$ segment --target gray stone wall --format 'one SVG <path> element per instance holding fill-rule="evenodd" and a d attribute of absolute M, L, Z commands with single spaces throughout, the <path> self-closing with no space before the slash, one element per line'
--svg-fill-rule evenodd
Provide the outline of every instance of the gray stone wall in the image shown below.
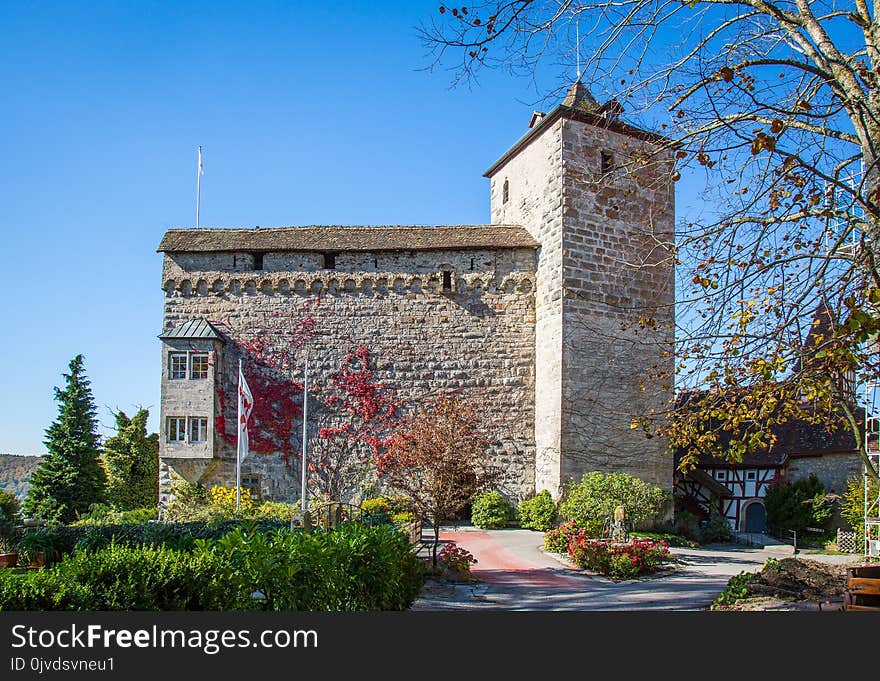
<path fill-rule="evenodd" d="M 671 370 L 674 309 L 674 269 L 664 245 L 670 242 L 674 227 L 674 201 L 670 153 L 659 154 L 646 142 L 564 117 L 549 125 L 491 176 L 491 214 L 493 223 L 521 224 L 540 242 L 536 302 L 536 488 L 558 493 L 565 482 L 591 470 L 626 472 L 671 491 L 673 462 L 662 439 L 649 439 L 631 427 L 632 418 L 663 410 L 670 394 L 649 378 L 652 372 Z M 615 168 L 603 174 L 599 161 L 603 151 L 613 154 Z M 652 320 L 650 325 L 639 324 L 640 318 Z"/>
<path fill-rule="evenodd" d="M 491 179 L 491 217 L 493 224 L 522 224 L 540 244 L 537 273 L 535 349 L 536 372 L 534 433 L 536 450 L 535 491 L 546 489 L 556 494 L 560 486 L 562 414 L 562 342 L 563 178 L 562 130 L 563 121 L 559 120 L 550 126 L 494 174 Z M 504 184 L 507 183 L 507 201 L 504 196 Z"/>
<path fill-rule="evenodd" d="M 662 391 L 660 382 L 650 377 L 660 369 L 666 372 L 665 384 L 670 384 L 673 366 L 674 302 L 674 271 L 668 246 L 673 239 L 674 205 L 671 152 L 658 153 L 649 143 L 577 121 L 563 120 L 563 321 L 561 479 L 572 479 L 592 470 L 624 472 L 671 491 L 673 462 L 663 438 L 647 439 L 641 430 L 631 428 L 633 418 L 665 411 L 671 391 Z M 613 158 L 613 167 L 603 173 L 600 160 L 603 152 Z"/>
<path fill-rule="evenodd" d="M 813 474 L 824 484 L 827 493 L 843 494 L 846 490 L 848 481 L 852 478 L 862 479 L 863 467 L 862 460 L 856 452 L 841 452 L 839 453 L 826 453 L 820 456 L 798 457 L 789 459 L 784 474 L 785 479 L 791 482 L 806 478 Z"/>
<path fill-rule="evenodd" d="M 523 497 L 534 488 L 535 270 L 537 257 L 532 249 L 479 250 L 381 253 L 339 253 L 334 270 L 324 270 L 318 253 L 266 253 L 261 271 L 239 269 L 249 254 L 212 254 L 165 254 L 162 279 L 165 292 L 164 326 L 166 330 L 191 318 L 207 318 L 228 338 L 217 358 L 216 408 L 228 425 L 235 423 L 238 360 L 251 361 L 240 345 L 258 339 L 268 353 L 283 353 L 289 366 L 275 367 L 280 379 L 301 383 L 303 352 L 290 347 L 291 328 L 308 313 L 314 317 L 319 334 L 309 349 L 312 381 L 320 383 L 339 366 L 347 351 L 361 345 L 368 347 L 375 362 L 377 379 L 395 393 L 400 404 L 411 404 L 440 392 L 455 390 L 476 401 L 498 443 L 493 455 L 506 472 L 505 489 L 512 497 Z M 264 499 L 289 501 L 299 497 L 299 457 L 276 452 L 253 454 L 242 465 L 242 477 L 258 477 Z M 235 439 L 215 433 L 213 466 L 206 467 L 201 483 L 234 485 Z M 442 291 L 442 270 L 452 271 L 453 291 Z M 300 425 L 297 421 L 288 449 L 298 453 Z M 166 458 L 162 476 L 167 493 L 167 468 L 181 465 L 178 459 Z"/>

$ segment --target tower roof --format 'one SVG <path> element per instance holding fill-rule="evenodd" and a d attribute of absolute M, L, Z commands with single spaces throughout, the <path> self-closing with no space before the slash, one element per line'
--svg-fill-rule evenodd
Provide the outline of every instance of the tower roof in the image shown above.
<path fill-rule="evenodd" d="M 547 114 L 540 117 L 533 115 L 530 130 L 522 137 L 484 173 L 484 177 L 491 177 L 513 157 L 554 122 L 563 117 L 599 127 L 638 139 L 663 145 L 677 146 L 675 142 L 663 136 L 635 127 L 620 120 L 618 116 L 623 110 L 622 105 L 614 98 L 602 104 L 597 101 L 583 83 L 578 81 L 571 86 L 562 102 Z"/>

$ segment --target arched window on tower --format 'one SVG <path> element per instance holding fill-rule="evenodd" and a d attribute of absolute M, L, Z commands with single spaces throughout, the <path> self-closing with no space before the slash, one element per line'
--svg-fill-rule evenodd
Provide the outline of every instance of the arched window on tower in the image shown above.
<path fill-rule="evenodd" d="M 505 204 L 509 201 L 509 182 L 506 178 L 503 184 L 502 195 L 502 202 Z"/>

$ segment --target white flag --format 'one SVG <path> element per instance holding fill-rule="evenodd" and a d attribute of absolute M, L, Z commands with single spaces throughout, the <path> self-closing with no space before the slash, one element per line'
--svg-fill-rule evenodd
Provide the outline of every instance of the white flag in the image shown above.
<path fill-rule="evenodd" d="M 240 366 L 238 396 L 238 413 L 239 417 L 238 432 L 238 437 L 240 460 L 244 460 L 249 452 L 248 432 L 247 423 L 253 407 L 253 397 Z"/>
<path fill-rule="evenodd" d="M 201 177 L 203 174 L 202 148 L 200 144 L 198 147 L 198 173 Z"/>

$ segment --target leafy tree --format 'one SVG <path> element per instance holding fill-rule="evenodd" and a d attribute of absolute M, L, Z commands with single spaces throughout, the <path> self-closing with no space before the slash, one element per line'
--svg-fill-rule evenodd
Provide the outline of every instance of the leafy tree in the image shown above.
<path fill-rule="evenodd" d="M 667 434 L 673 446 L 686 442 L 692 455 L 681 460 L 684 467 L 694 465 L 700 452 L 739 460 L 746 449 L 770 447 L 776 438 L 770 426 L 796 418 L 852 431 L 872 477 L 878 476 L 865 455 L 863 425 L 854 403 L 853 380 L 880 374 L 880 355 L 866 343 L 880 329 L 880 269 L 877 264 L 880 229 L 880 99 L 878 5 L 860 1 L 680 0 L 482 0 L 464 7 L 440 5 L 439 14 L 423 25 L 423 38 L 435 49 L 438 63 L 456 59 L 458 79 L 470 79 L 485 67 L 502 67 L 534 76 L 539 65 L 558 64 L 569 80 L 578 61 L 585 81 L 608 99 L 593 110 L 598 125 L 615 126 L 618 108 L 669 140 L 656 158 L 621 153 L 614 172 L 629 173 L 674 152 L 676 167 L 656 172 L 661 181 L 688 179 L 691 206 L 671 242 L 655 246 L 667 249 L 678 270 L 675 374 L 659 370 L 644 378 L 662 385 L 704 389 L 703 403 L 664 414 L 643 414 L 634 421 L 651 434 Z M 658 314 L 646 307 L 630 330 L 654 328 Z M 716 436 L 721 430 L 734 436 L 724 443 Z"/>
<path fill-rule="evenodd" d="M 146 426 L 150 411 L 142 408 L 130 419 L 122 410 L 115 414 L 117 433 L 105 442 L 103 455 L 107 473 L 107 502 L 117 511 L 133 510 L 138 508 L 155 507 L 158 502 L 158 433 L 148 435 Z"/>
<path fill-rule="evenodd" d="M 857 542 L 864 540 L 864 513 L 865 491 L 865 480 L 860 477 L 853 477 L 849 481 L 840 503 L 840 515 L 849 525 L 856 534 Z M 877 495 L 877 483 L 874 479 L 869 484 L 869 498 L 874 499 Z"/>
<path fill-rule="evenodd" d="M 378 474 L 386 477 L 390 485 L 408 497 L 413 511 L 433 528 L 434 540 L 432 555 L 433 566 L 437 565 L 440 525 L 486 490 L 499 478 L 500 472 L 492 465 L 489 452 L 491 442 L 473 405 L 458 397 L 443 395 L 420 407 L 418 412 L 403 420 L 398 430 L 391 437 L 386 450 L 378 457 Z"/>
<path fill-rule="evenodd" d="M 614 517 L 616 507 L 623 506 L 626 522 L 634 526 L 652 518 L 660 513 L 668 499 L 666 492 L 632 476 L 621 473 L 612 473 L 590 472 L 583 475 L 580 481 L 569 483 L 564 491 L 562 500 L 559 506 L 559 515 L 563 518 L 574 522 L 591 536 L 601 537 L 606 520 Z"/>
<path fill-rule="evenodd" d="M 778 530 L 793 530 L 799 533 L 809 527 L 821 528 L 831 517 L 832 509 L 823 484 L 815 475 L 790 483 L 784 482 L 770 487 L 764 501 L 767 514 L 767 525 Z"/>
<path fill-rule="evenodd" d="M 99 458 L 99 436 L 97 432 L 96 412 L 89 383 L 85 375 L 83 356 L 78 354 L 69 364 L 70 373 L 65 375 L 65 389 L 55 388 L 55 398 L 59 405 L 58 417 L 46 431 L 47 438 L 44 442 L 49 452 L 33 475 L 31 488 L 21 510 L 26 516 L 61 522 L 69 522 L 88 510 L 92 503 L 103 502 L 106 489 L 106 475 Z"/>

